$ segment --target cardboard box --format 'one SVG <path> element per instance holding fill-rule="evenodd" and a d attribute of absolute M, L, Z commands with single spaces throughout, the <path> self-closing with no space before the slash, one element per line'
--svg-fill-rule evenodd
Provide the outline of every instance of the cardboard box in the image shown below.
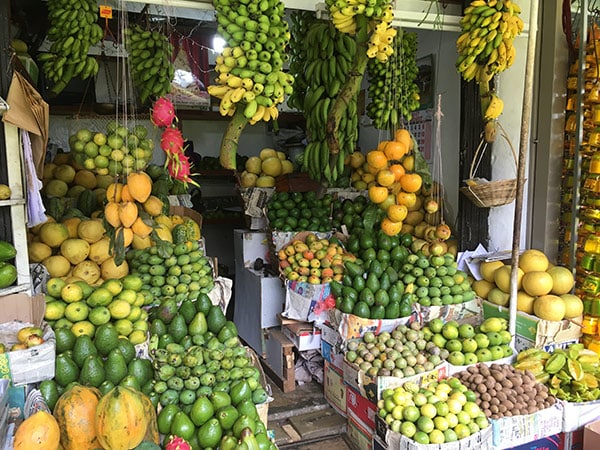
<path fill-rule="evenodd" d="M 511 450 L 561 450 L 561 442 L 559 433 L 551 436 L 543 438 L 528 442 L 518 446 L 510 447 Z"/>
<path fill-rule="evenodd" d="M 343 371 L 344 350 L 342 350 L 343 342 L 338 332 L 333 328 L 327 324 L 321 324 L 321 354 L 325 361 L 327 361 L 340 371 Z"/>
<path fill-rule="evenodd" d="M 331 407 L 337 412 L 344 417 L 347 417 L 346 410 L 346 387 L 343 381 L 343 374 L 335 369 L 331 364 L 326 361 L 324 363 L 324 379 L 323 383 L 324 387 L 324 396 Z"/>
<path fill-rule="evenodd" d="M 563 409 L 561 403 L 557 403 L 551 407 L 532 414 L 509 417 L 491 421 L 493 434 L 492 441 L 495 450 L 518 448 L 522 445 L 550 437 L 555 438 L 562 430 L 562 421 Z"/>
<path fill-rule="evenodd" d="M 448 376 L 449 364 L 445 361 L 432 370 L 418 374 L 409 377 L 401 378 L 390 376 L 385 376 L 371 377 L 361 370 L 357 365 L 344 360 L 343 369 L 345 383 L 351 386 L 372 402 L 375 402 L 380 399 L 383 391 L 400 386 L 406 382 L 411 381 L 423 387 L 433 381 L 437 381 Z"/>
<path fill-rule="evenodd" d="M 321 345 L 321 330 L 315 327 L 314 324 L 305 322 L 293 321 L 292 323 L 282 324 L 282 333 L 291 340 L 299 351 L 303 351 L 320 349 Z"/>
<path fill-rule="evenodd" d="M 583 450 L 593 450 L 600 449 L 600 421 L 595 421 L 588 424 L 584 427 L 583 438 Z"/>
<path fill-rule="evenodd" d="M 562 430 L 565 432 L 573 432 L 583 428 L 586 425 L 595 421 L 600 420 L 600 400 L 576 403 L 563 401 L 563 423 Z"/>
<path fill-rule="evenodd" d="M 203 218 L 201 214 L 193 209 L 183 206 L 171 206 L 169 211 L 171 215 L 179 215 L 183 217 L 188 217 L 194 220 L 199 226 L 200 230 L 202 230 L 202 224 Z"/>
<path fill-rule="evenodd" d="M 444 322 L 455 321 L 462 323 L 469 323 L 473 325 L 480 324 L 483 320 L 483 313 L 481 304 L 482 299 L 477 298 L 463 303 L 450 305 L 436 306 L 423 306 L 417 303 L 413 306 L 416 311 L 419 323 L 427 323 L 436 318 L 441 318 Z"/>
<path fill-rule="evenodd" d="M 365 430 L 369 431 L 371 437 L 373 435 L 375 426 L 375 417 L 377 414 L 377 405 L 365 397 L 359 392 L 350 386 L 346 386 L 346 410 L 349 420 L 352 420 L 356 422 Z"/>
<path fill-rule="evenodd" d="M 570 344 L 578 341 L 581 335 L 581 327 L 571 320 L 553 321 L 547 321 L 519 311 L 516 318 L 516 325 L 515 348 L 517 352 L 532 347 L 542 348 L 546 351 L 552 352 L 556 348 L 565 348 Z M 483 310 L 484 318 L 494 317 L 509 318 L 509 308 L 500 306 L 487 301 L 483 301 Z"/>
<path fill-rule="evenodd" d="M 19 293 L 0 297 L 0 330 L 13 330 L 8 334 L 0 334 L 3 340 L 11 339 L 6 336 L 12 336 L 14 342 L 3 342 L 7 345 L 12 345 L 16 340 L 15 328 L 17 330 L 26 324 L 32 324 L 43 329 L 45 342 L 40 345 L 23 350 L 19 350 L 0 354 L 0 378 L 9 378 L 14 386 L 24 385 L 54 378 L 55 370 L 55 336 L 53 330 L 43 320 L 45 309 L 45 302 L 43 293 L 32 297 L 23 293 Z"/>
<path fill-rule="evenodd" d="M 352 449 L 357 450 L 372 450 L 373 430 L 370 431 L 364 428 L 361 423 L 354 420 L 350 417 L 348 417 L 347 430 L 348 440 Z"/>
<path fill-rule="evenodd" d="M 377 438 L 386 444 L 388 450 L 442 450 L 493 450 L 492 441 L 492 429 L 489 427 L 468 437 L 452 443 L 423 445 L 417 443 L 411 439 L 399 433 L 391 431 L 384 420 L 376 415 L 376 426 L 375 431 Z"/>
<path fill-rule="evenodd" d="M 361 338 L 366 332 L 370 331 L 379 334 L 385 331 L 392 332 L 398 326 L 403 324 L 407 325 L 418 319 L 415 311 L 411 316 L 394 319 L 370 319 L 362 318 L 352 314 L 343 313 L 339 310 L 334 308 L 328 312 L 328 320 L 331 326 L 337 330 L 344 342 L 349 340 Z"/>

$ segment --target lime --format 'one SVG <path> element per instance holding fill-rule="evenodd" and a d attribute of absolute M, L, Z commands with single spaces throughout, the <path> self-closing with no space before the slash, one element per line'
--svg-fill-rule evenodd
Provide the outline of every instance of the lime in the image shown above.
<path fill-rule="evenodd" d="M 438 429 L 433 429 L 429 434 L 429 442 L 432 444 L 443 444 L 445 441 L 445 437 L 443 431 Z"/>
<path fill-rule="evenodd" d="M 430 443 L 428 433 L 426 433 L 422 431 L 417 431 L 413 437 L 413 441 L 414 440 L 419 444 L 428 444 Z"/>
<path fill-rule="evenodd" d="M 413 438 L 417 432 L 417 429 L 414 423 L 409 421 L 405 421 L 401 423 L 400 428 L 400 433 L 410 438 Z"/>

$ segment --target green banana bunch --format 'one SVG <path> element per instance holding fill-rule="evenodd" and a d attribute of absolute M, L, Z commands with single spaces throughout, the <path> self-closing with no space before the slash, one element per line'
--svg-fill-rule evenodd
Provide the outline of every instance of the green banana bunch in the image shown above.
<path fill-rule="evenodd" d="M 299 111 L 303 111 L 304 105 L 304 100 L 308 86 L 311 82 L 305 76 L 304 71 L 307 54 L 307 49 L 304 45 L 304 39 L 309 30 L 310 23 L 316 18 L 312 11 L 295 10 L 290 14 L 291 26 L 291 34 L 289 48 L 289 71 L 294 77 L 294 89 L 287 99 L 288 106 Z"/>
<path fill-rule="evenodd" d="M 330 185 L 336 182 L 344 171 L 344 162 L 347 156 L 354 151 L 358 137 L 358 126 L 357 101 L 356 97 L 352 98 L 344 115 L 338 131 L 338 139 L 341 144 L 339 154 L 330 154 L 326 135 L 328 114 L 348 75 L 356 49 L 355 40 L 347 34 L 339 32 L 330 22 L 318 20 L 313 16 L 308 25 L 308 31 L 292 29 L 292 34 L 296 35 L 301 47 L 305 49 L 303 64 L 296 67 L 298 72 L 295 76 L 303 77 L 309 83 L 302 105 L 306 121 L 307 136 L 310 141 L 303 152 L 302 167 L 315 180 L 325 179 Z"/>
<path fill-rule="evenodd" d="M 412 120 L 412 114 L 419 106 L 419 89 L 415 81 L 418 74 L 418 69 L 416 61 L 417 49 L 417 34 L 399 30 L 393 43 L 393 53 L 386 62 L 382 62 L 377 59 L 370 59 L 367 66 L 367 73 L 369 81 L 368 93 L 370 101 L 366 109 L 367 114 L 372 120 L 376 129 L 389 130 L 393 133 L 399 126 L 402 117 L 407 121 Z"/>
<path fill-rule="evenodd" d="M 254 124 L 261 120 L 267 121 L 277 119 L 279 112 L 276 106 L 284 102 L 285 96 L 293 92 L 294 77 L 283 71 L 283 65 L 289 58 L 286 49 L 290 39 L 288 25 L 284 18 L 284 4 L 279 0 L 214 0 L 217 22 L 217 32 L 228 44 L 216 59 L 215 70 L 219 75 L 215 80 L 216 84 L 208 87 L 208 93 L 220 99 L 219 112 L 224 116 L 233 116 L 238 107 L 243 108 L 243 114 L 250 124 Z"/>
<path fill-rule="evenodd" d="M 86 79 L 97 74 L 99 68 L 96 59 L 88 54 L 89 48 L 99 42 L 103 37 L 103 30 L 97 23 L 97 6 L 95 0 L 48 0 L 48 15 L 50 26 L 48 33 L 48 39 L 52 43 L 48 52 L 38 55 L 38 61 L 43 63 L 43 70 L 46 77 L 53 82 L 52 92 L 57 95 L 65 88 L 73 77 L 80 77 Z"/>
<path fill-rule="evenodd" d="M 132 76 L 134 85 L 138 90 L 142 103 L 152 97 L 161 97 L 171 91 L 171 84 L 174 74 L 174 67 L 171 63 L 173 48 L 167 36 L 157 31 L 144 30 L 138 24 L 125 29 L 125 43 L 128 54 L 128 61 Z"/>
<path fill-rule="evenodd" d="M 456 62 L 456 67 L 465 81 L 475 80 L 479 83 L 483 81 L 489 81 L 494 75 L 503 71 L 513 64 L 516 52 L 513 42 L 514 38 L 522 32 L 523 22 L 519 15 L 521 11 L 520 7 L 510 0 L 473 0 L 464 12 L 464 16 L 460 22 L 462 31 L 457 40 L 457 49 L 459 56 Z"/>

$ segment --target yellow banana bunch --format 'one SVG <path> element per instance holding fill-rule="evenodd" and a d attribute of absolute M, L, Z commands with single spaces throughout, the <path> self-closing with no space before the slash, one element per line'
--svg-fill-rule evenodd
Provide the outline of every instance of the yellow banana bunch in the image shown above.
<path fill-rule="evenodd" d="M 510 0 L 473 0 L 464 11 L 464 15 L 460 22 L 462 32 L 457 39 L 456 45 L 459 56 L 456 62 L 456 67 L 465 81 L 487 82 L 496 74 L 501 72 L 513 64 L 516 53 L 512 40 L 523 31 L 523 22 L 519 15 L 521 11 L 520 7 Z"/>
<path fill-rule="evenodd" d="M 99 42 L 103 37 L 104 33 L 101 27 L 96 23 L 98 19 L 96 2 L 92 0 L 71 0 L 67 2 L 59 0 L 48 0 L 48 17 L 50 25 L 48 32 L 48 40 L 52 43 L 48 52 L 40 54 L 36 60 L 43 63 L 43 70 L 47 79 L 53 82 L 52 92 L 57 95 L 65 88 L 73 77 L 78 77 L 86 79 L 97 74 L 99 66 L 95 58 L 88 55 L 89 48 Z"/>
<path fill-rule="evenodd" d="M 502 114 L 504 106 L 503 100 L 494 93 L 489 94 L 491 97 L 488 105 L 484 113 L 484 119 L 487 121 L 496 119 Z"/>

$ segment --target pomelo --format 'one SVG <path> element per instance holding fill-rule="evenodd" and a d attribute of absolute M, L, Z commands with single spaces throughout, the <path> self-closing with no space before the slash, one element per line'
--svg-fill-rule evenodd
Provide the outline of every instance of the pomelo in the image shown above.
<path fill-rule="evenodd" d="M 506 293 L 510 293 L 510 280 L 512 267 L 509 265 L 503 265 L 503 266 L 494 271 L 494 281 L 497 287 Z M 517 290 L 521 290 L 523 275 L 524 275 L 523 271 L 519 268 L 517 268 Z"/>
<path fill-rule="evenodd" d="M 560 321 L 565 317 L 566 307 L 564 300 L 560 297 L 555 295 L 550 294 L 537 297 L 533 306 L 535 315 L 541 319 L 553 321 Z"/>
<path fill-rule="evenodd" d="M 271 176 L 265 175 L 264 176 L 260 176 L 256 181 L 256 187 L 274 187 L 275 185 L 275 178 Z"/>
<path fill-rule="evenodd" d="M 503 306 L 508 305 L 510 298 L 510 294 L 507 293 L 496 287 L 494 287 L 489 291 L 487 299 L 491 302 L 498 305 Z"/>
<path fill-rule="evenodd" d="M 267 158 L 274 157 L 278 159 L 277 156 L 277 151 L 271 148 L 263 148 L 260 152 L 259 156 L 262 161 L 266 160 Z"/>
<path fill-rule="evenodd" d="M 43 260 L 42 263 L 48 271 L 51 277 L 62 277 L 67 275 L 71 269 L 71 265 L 68 260 L 68 259 L 61 255 L 53 255 Z"/>
<path fill-rule="evenodd" d="M 275 177 L 281 175 L 282 171 L 282 167 L 281 160 L 275 156 L 263 160 L 261 168 L 263 173 L 270 176 Z"/>
<path fill-rule="evenodd" d="M 88 257 L 90 249 L 90 244 L 86 241 L 82 239 L 77 239 L 69 238 L 62 243 L 60 247 L 60 253 L 68 259 L 71 264 L 76 265 L 82 262 Z"/>
<path fill-rule="evenodd" d="M 536 298 L 532 296 L 523 291 L 519 291 L 517 294 L 517 310 L 524 312 L 528 314 L 533 314 L 533 305 Z"/>
<path fill-rule="evenodd" d="M 73 181 L 76 185 L 79 185 L 91 190 L 95 189 L 97 186 L 97 180 L 96 176 L 93 172 L 89 170 L 84 169 L 76 172 Z"/>
<path fill-rule="evenodd" d="M 484 280 L 490 282 L 494 282 L 494 272 L 505 264 L 501 261 L 481 261 L 479 268 L 480 273 Z"/>
<path fill-rule="evenodd" d="M 95 243 L 103 237 L 105 232 L 104 226 L 100 219 L 91 219 L 89 220 L 83 220 L 78 226 L 77 233 L 78 231 L 78 237 L 86 241 L 91 244 Z"/>
<path fill-rule="evenodd" d="M 31 242 L 28 246 L 28 250 L 29 258 L 31 262 L 37 263 L 41 262 L 52 255 L 52 249 L 47 245 L 41 242 Z"/>
<path fill-rule="evenodd" d="M 564 317 L 567 319 L 571 319 L 579 317 L 583 312 L 584 306 L 582 300 L 578 296 L 571 294 L 563 294 L 559 296 L 564 300 L 565 306 L 565 313 Z"/>
<path fill-rule="evenodd" d="M 256 175 L 259 175 L 261 171 L 262 159 L 256 156 L 251 156 L 253 157 L 249 157 L 245 164 L 245 168 L 247 172 L 252 173 Z"/>
<path fill-rule="evenodd" d="M 240 184 L 242 188 L 254 187 L 258 178 L 257 174 L 249 172 L 250 171 L 245 171 L 241 174 L 240 179 Z"/>
<path fill-rule="evenodd" d="M 69 189 L 68 184 L 61 180 L 52 179 L 45 185 L 44 190 L 45 194 L 49 197 L 65 197 Z"/>
<path fill-rule="evenodd" d="M 484 279 L 480 279 L 482 280 L 477 280 L 472 283 L 472 287 L 476 294 L 480 297 L 486 299 L 488 298 L 488 295 L 491 289 L 495 287 L 494 283 L 488 281 Z"/>
<path fill-rule="evenodd" d="M 76 265 L 73 269 L 72 275 L 77 277 L 89 284 L 92 285 L 99 279 L 101 274 L 99 266 L 94 262 L 89 260 L 85 260 Z"/>
<path fill-rule="evenodd" d="M 523 277 L 523 290 L 527 293 L 532 296 L 542 296 L 550 293 L 552 289 L 553 285 L 553 281 L 552 277 L 548 272 L 542 271 L 531 271 L 526 273 Z"/>
<path fill-rule="evenodd" d="M 549 263 L 548 259 L 544 253 L 538 250 L 534 249 L 528 249 L 521 254 L 519 258 L 519 266 L 525 273 L 533 271 L 547 271 Z"/>
<path fill-rule="evenodd" d="M 573 274 L 568 268 L 560 266 L 554 266 L 546 271 L 551 275 L 553 282 L 551 293 L 556 295 L 560 295 L 569 293 L 573 287 L 575 282 Z"/>
<path fill-rule="evenodd" d="M 68 230 L 63 224 L 54 222 L 46 222 L 41 228 L 39 234 L 40 240 L 47 245 L 53 248 L 58 248 L 69 236 Z"/>

